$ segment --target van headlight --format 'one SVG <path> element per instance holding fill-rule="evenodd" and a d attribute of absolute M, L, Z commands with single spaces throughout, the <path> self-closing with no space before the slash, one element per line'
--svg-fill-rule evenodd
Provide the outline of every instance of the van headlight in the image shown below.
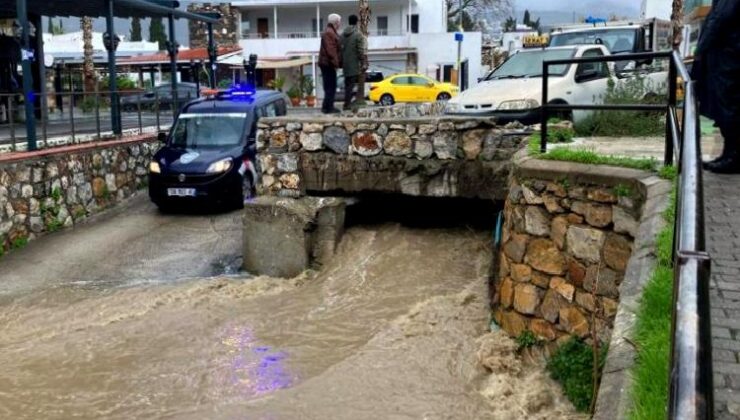
<path fill-rule="evenodd" d="M 498 107 L 497 110 L 501 111 L 505 111 L 526 110 L 538 108 L 540 106 L 539 102 L 533 99 L 523 99 L 519 100 L 514 100 L 502 102 Z"/>
<path fill-rule="evenodd" d="M 445 111 L 449 113 L 456 113 L 461 111 L 461 105 L 458 103 L 453 103 L 448 101 L 446 105 L 445 106 Z"/>
<path fill-rule="evenodd" d="M 222 173 L 228 171 L 232 166 L 232 161 L 231 157 L 226 159 L 223 159 L 213 163 L 209 166 L 206 172 L 209 173 Z"/>
<path fill-rule="evenodd" d="M 161 173 L 161 168 L 158 162 L 154 161 L 151 161 L 149 167 L 149 169 L 150 173 L 159 174 Z"/>

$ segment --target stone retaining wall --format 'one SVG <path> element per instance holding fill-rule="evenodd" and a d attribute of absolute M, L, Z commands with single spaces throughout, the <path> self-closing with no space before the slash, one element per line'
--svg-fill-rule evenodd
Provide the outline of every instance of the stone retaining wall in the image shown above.
<path fill-rule="evenodd" d="M 427 117 L 411 118 L 310 118 L 300 119 L 284 117 L 260 120 L 257 138 L 259 164 L 262 175 L 258 190 L 263 194 L 291 197 L 300 197 L 311 191 L 354 193 L 366 191 L 391 192 L 420 196 L 451 196 L 489 198 L 505 198 L 511 157 L 519 150 L 525 137 L 523 129 L 519 127 L 498 128 L 491 119 L 483 118 Z"/>
<path fill-rule="evenodd" d="M 562 162 L 524 159 L 516 163 L 505 208 L 505 222 L 493 303 L 495 320 L 513 337 L 529 329 L 540 339 L 551 341 L 570 335 L 585 337 L 591 334 L 592 323 L 602 341 L 609 342 L 620 299 L 621 287 L 639 229 L 646 195 L 645 178 L 658 178 L 649 173 L 621 168 L 598 167 Z"/>
<path fill-rule="evenodd" d="M 73 225 L 88 216 L 127 198 L 146 185 L 148 165 L 159 144 L 150 137 L 136 141 L 122 141 L 78 147 L 68 150 L 61 148 L 49 153 L 8 156 L 0 161 L 0 249 L 6 249 L 19 240 L 34 239 L 37 235 Z"/>

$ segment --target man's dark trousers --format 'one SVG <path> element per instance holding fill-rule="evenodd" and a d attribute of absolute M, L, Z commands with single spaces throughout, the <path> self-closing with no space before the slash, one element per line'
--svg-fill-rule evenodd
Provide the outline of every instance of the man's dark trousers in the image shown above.
<path fill-rule="evenodd" d="M 322 112 L 327 113 L 331 112 L 334 108 L 334 104 L 337 85 L 337 78 L 336 69 L 330 66 L 321 66 L 321 71 L 323 84 L 324 96 L 322 107 Z"/>
<path fill-rule="evenodd" d="M 343 109 L 346 110 L 350 109 L 351 105 L 354 100 L 355 95 L 360 95 L 365 93 L 355 92 L 356 88 L 358 88 L 359 76 L 351 76 L 349 77 L 345 77 L 345 93 L 344 104 Z"/>

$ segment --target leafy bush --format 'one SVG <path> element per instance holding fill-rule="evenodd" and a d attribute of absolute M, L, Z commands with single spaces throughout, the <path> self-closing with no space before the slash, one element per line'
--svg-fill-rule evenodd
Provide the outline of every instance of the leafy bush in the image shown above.
<path fill-rule="evenodd" d="M 584 412 L 588 411 L 594 397 L 593 377 L 594 363 L 593 348 L 580 339 L 574 337 L 556 351 L 548 361 L 547 368 L 551 377 L 562 385 L 565 394 L 578 410 Z M 603 367 L 606 353 L 606 345 L 601 349 L 599 373 Z"/>
<path fill-rule="evenodd" d="M 80 102 L 79 106 L 81 110 L 85 113 L 89 113 L 94 111 L 97 105 L 102 107 L 102 104 L 96 97 L 91 95 L 92 96 L 87 96 Z"/>
<path fill-rule="evenodd" d="M 137 84 L 132 80 L 126 76 L 122 75 L 116 76 L 116 86 L 118 91 L 134 90 L 137 89 Z M 106 91 L 110 91 L 109 81 L 108 78 L 102 78 L 100 85 L 99 90 L 104 92 Z"/>
<path fill-rule="evenodd" d="M 640 136 L 663 135 L 665 131 L 665 118 L 664 113 L 656 112 L 630 111 L 610 111 L 604 110 L 595 112 L 585 119 L 576 124 L 576 132 L 583 136 Z M 603 98 L 604 104 L 664 104 L 668 101 L 664 88 L 658 88 L 648 79 L 639 75 L 625 79 L 618 83 L 613 79 L 608 80 L 607 91 Z"/>

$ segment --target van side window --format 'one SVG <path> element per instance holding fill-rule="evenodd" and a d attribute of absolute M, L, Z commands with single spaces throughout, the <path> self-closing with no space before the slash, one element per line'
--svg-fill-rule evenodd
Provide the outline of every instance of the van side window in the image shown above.
<path fill-rule="evenodd" d="M 271 102 L 273 103 L 269 103 L 264 106 L 264 113 L 266 117 L 276 117 L 278 114 L 277 107 L 275 102 Z"/>
<path fill-rule="evenodd" d="M 275 102 L 277 109 L 277 113 L 279 116 L 283 116 L 287 114 L 287 105 L 284 99 L 279 99 Z"/>
<path fill-rule="evenodd" d="M 580 64 L 577 70 L 577 75 L 588 73 L 595 72 L 594 79 L 609 77 L 609 71 L 607 63 L 603 62 L 598 63 L 588 63 Z M 582 54 L 582 58 L 593 57 L 599 57 L 603 56 L 603 52 L 599 49 L 589 49 Z"/>

